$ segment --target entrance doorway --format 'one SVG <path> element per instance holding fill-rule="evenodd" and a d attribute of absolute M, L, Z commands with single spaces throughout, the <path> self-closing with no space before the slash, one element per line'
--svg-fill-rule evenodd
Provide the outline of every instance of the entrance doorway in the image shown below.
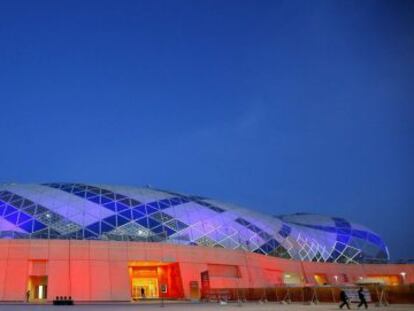
<path fill-rule="evenodd" d="M 28 300 L 33 301 L 46 301 L 47 297 L 48 281 L 48 277 L 46 276 L 31 276 L 29 277 L 28 286 L 27 293 L 26 293 Z"/>
<path fill-rule="evenodd" d="M 169 298 L 167 299 L 181 298 L 184 296 L 183 291 L 180 272 L 178 263 L 170 263 L 151 261 L 134 261 L 129 263 L 129 272 L 131 288 L 131 299 L 135 301 L 143 299 L 148 299 Z"/>
<path fill-rule="evenodd" d="M 133 278 L 132 281 L 132 298 L 135 299 L 155 298 L 159 298 L 158 289 L 158 279 L 156 278 Z"/>

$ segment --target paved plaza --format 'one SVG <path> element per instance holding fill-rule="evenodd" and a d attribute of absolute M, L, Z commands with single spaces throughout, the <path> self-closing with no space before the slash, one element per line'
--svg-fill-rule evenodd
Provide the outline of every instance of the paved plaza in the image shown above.
<path fill-rule="evenodd" d="M 17 304 L 0 304 L 0 311 L 35 311 L 52 310 L 91 311 L 123 311 L 142 310 L 146 311 L 165 310 L 179 311 L 184 310 L 216 311 L 219 310 L 227 311 L 234 310 L 257 311 L 313 311 L 336 310 L 340 310 L 337 304 L 325 304 L 313 305 L 293 304 L 287 305 L 272 303 L 261 304 L 257 303 L 245 303 L 240 306 L 235 303 L 230 303 L 226 305 L 221 305 L 213 303 L 200 304 L 186 303 L 166 303 L 162 309 L 159 303 L 139 303 L 135 304 L 83 304 L 72 306 L 35 305 Z M 371 304 L 369 307 L 370 310 L 387 311 L 410 311 L 414 310 L 414 305 L 392 305 L 385 307 L 377 307 Z M 354 304 L 351 309 L 357 310 L 357 306 Z"/>

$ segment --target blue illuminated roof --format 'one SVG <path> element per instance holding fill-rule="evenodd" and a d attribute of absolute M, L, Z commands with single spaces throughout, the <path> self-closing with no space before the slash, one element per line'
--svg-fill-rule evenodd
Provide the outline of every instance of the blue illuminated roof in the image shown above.
<path fill-rule="evenodd" d="M 0 239 L 62 239 L 136 241 L 159 242 L 245 250 L 271 256 L 309 261 L 350 263 L 369 262 L 386 262 L 389 258 L 387 247 L 379 236 L 366 228 L 341 218 L 299 213 L 297 214 L 274 217 L 236 206 L 196 196 L 148 188 L 102 185 L 90 185 L 78 183 L 19 184 L 0 185 Z"/>

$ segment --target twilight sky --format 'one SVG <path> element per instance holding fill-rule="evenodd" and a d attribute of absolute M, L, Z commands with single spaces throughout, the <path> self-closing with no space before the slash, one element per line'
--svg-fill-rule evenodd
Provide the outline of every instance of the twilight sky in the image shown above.
<path fill-rule="evenodd" d="M 208 196 L 273 214 L 304 212 L 341 216 L 368 226 L 384 237 L 393 259 L 414 257 L 414 70 L 414 1 L 408 1 L 63 1 L 1 0 L 0 5 L 0 182 L 36 182 L 73 181 L 153 186 L 178 191 Z"/>

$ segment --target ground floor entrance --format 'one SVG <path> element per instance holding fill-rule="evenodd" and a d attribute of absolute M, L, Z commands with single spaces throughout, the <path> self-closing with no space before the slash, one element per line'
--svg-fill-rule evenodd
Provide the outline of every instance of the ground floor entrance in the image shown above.
<path fill-rule="evenodd" d="M 128 264 L 131 288 L 131 299 L 135 301 L 143 299 L 174 298 L 182 298 L 184 297 L 180 272 L 178 263 L 169 263 L 149 261 L 141 262 L 143 261 L 133 261 Z"/>
<path fill-rule="evenodd" d="M 158 279 L 156 278 L 133 278 L 132 281 L 132 299 L 134 300 L 138 299 L 153 298 L 159 298 L 158 285 Z"/>
<path fill-rule="evenodd" d="M 46 276 L 30 276 L 28 282 L 28 286 L 26 294 L 26 300 L 29 301 L 44 301 L 47 299 L 48 281 L 48 277 Z"/>

